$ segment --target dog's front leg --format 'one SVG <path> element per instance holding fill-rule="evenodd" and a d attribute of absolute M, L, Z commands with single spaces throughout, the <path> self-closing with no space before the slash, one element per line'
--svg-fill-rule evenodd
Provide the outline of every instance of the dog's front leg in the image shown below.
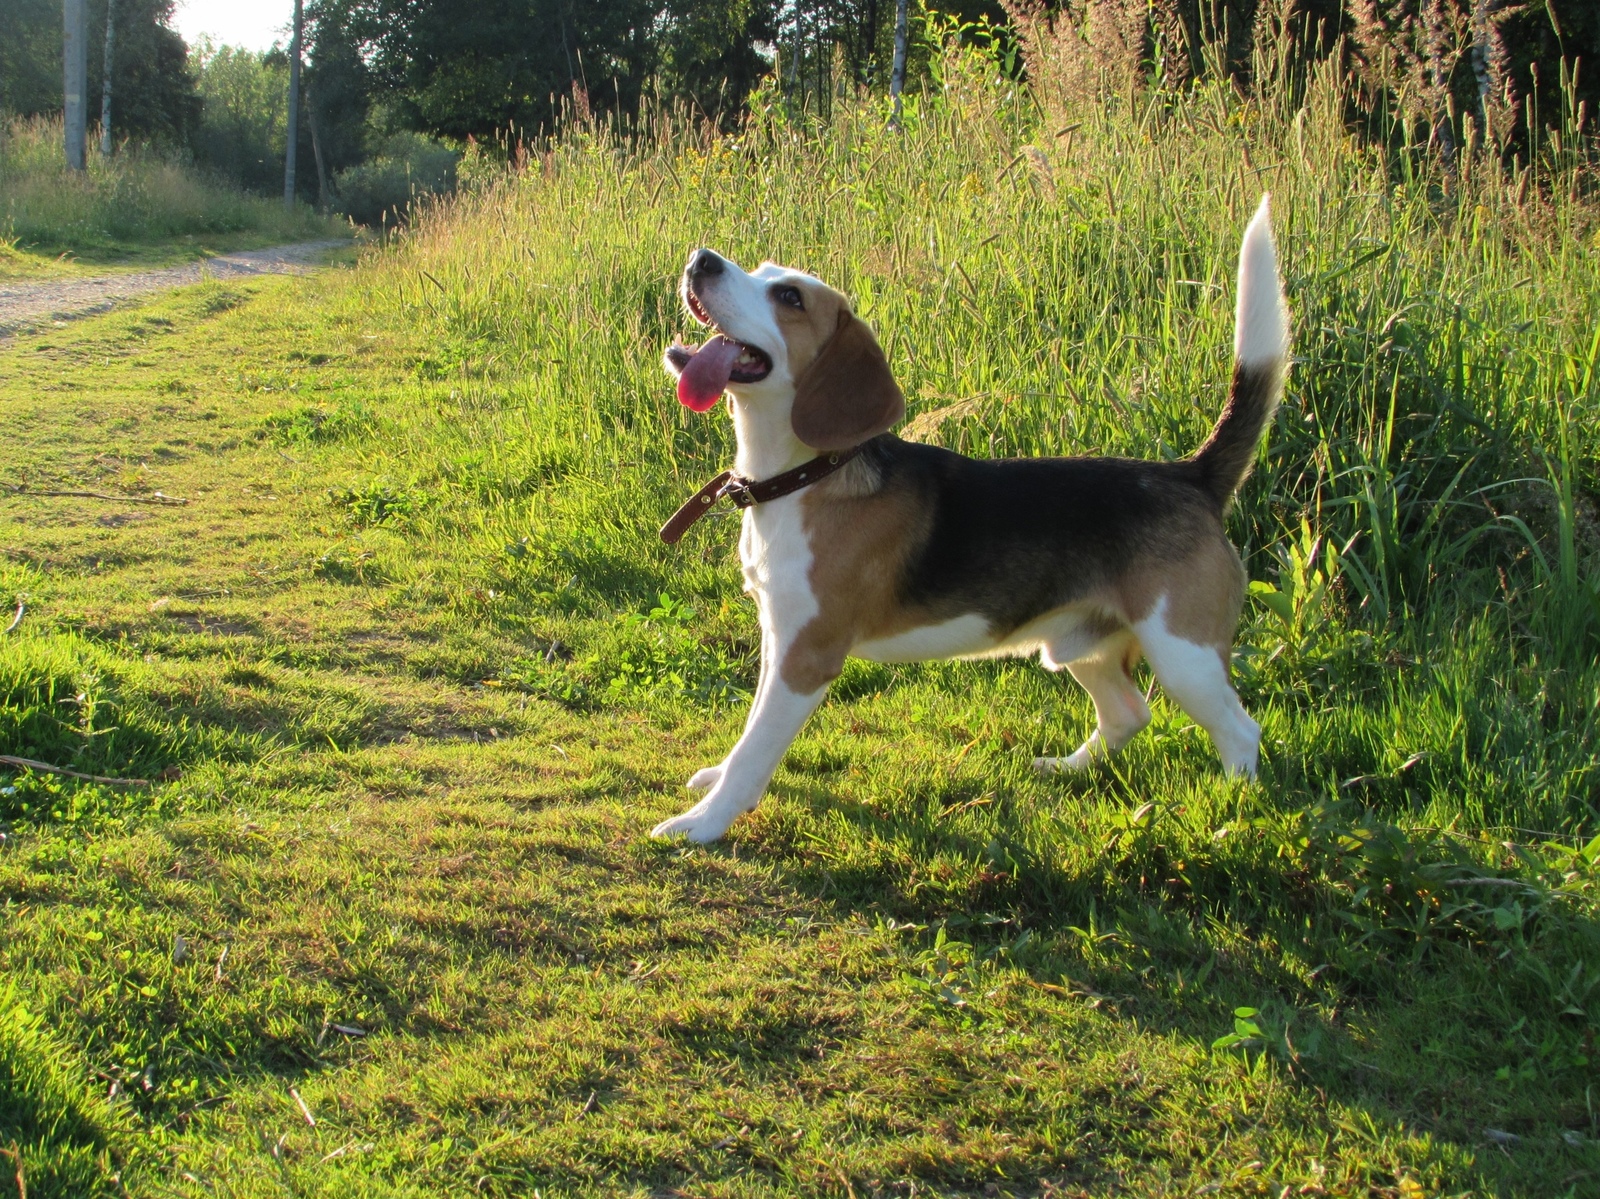
<path fill-rule="evenodd" d="M 652 836 L 665 837 L 681 833 L 694 842 L 704 843 L 720 839 L 738 816 L 756 807 L 785 752 L 827 692 L 827 682 L 808 694 L 793 691 L 781 675 L 782 648 L 775 636 L 764 637 L 763 663 L 757 693 L 744 733 L 721 765 L 701 771 L 690 782 L 691 787 L 704 776 L 716 772 L 705 798 L 680 815 L 660 823 L 652 831 Z"/>
<path fill-rule="evenodd" d="M 776 664 L 780 659 L 775 647 L 775 638 L 771 632 L 763 629 L 761 653 L 757 685 L 752 697 L 752 705 L 747 718 L 746 733 L 750 729 L 770 683 L 776 672 Z M 722 762 L 696 771 L 684 784 L 688 789 L 701 792 L 708 792 L 719 782 L 728 763 L 728 756 Z"/>

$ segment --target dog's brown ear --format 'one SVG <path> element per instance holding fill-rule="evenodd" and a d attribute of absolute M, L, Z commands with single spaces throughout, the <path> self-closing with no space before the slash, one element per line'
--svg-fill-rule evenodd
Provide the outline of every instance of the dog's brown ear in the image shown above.
<path fill-rule="evenodd" d="M 791 416 L 792 429 L 803 444 L 820 451 L 848 449 L 887 430 L 905 416 L 905 400 L 891 373 L 887 360 L 869 327 L 848 309 L 841 310 L 836 330 L 797 382 Z"/>

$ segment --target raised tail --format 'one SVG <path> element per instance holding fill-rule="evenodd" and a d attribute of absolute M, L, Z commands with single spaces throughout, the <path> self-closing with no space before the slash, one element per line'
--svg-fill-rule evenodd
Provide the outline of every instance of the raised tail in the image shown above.
<path fill-rule="evenodd" d="M 1280 400 L 1288 362 L 1289 326 L 1286 305 L 1278 275 L 1269 211 L 1269 197 L 1265 196 L 1243 235 L 1238 271 L 1234 370 L 1227 405 L 1209 437 L 1191 459 L 1199 473 L 1201 484 L 1225 510 L 1252 467 L 1259 441 Z"/>

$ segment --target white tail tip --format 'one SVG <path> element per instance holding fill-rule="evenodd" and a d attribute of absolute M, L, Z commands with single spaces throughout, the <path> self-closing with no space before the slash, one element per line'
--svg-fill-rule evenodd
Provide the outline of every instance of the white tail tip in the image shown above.
<path fill-rule="evenodd" d="M 1238 270 L 1235 349 L 1236 360 L 1242 364 L 1256 365 L 1285 361 L 1289 347 L 1289 326 L 1286 306 L 1278 273 L 1269 206 L 1270 196 L 1264 195 L 1243 236 Z"/>

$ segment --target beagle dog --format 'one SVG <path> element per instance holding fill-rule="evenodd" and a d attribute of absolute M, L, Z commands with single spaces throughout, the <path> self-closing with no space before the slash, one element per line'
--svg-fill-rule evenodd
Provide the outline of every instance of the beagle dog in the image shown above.
<path fill-rule="evenodd" d="M 904 442 L 887 431 L 904 416 L 905 402 L 876 339 L 842 295 L 809 275 L 767 262 L 751 274 L 708 249 L 693 253 L 681 279 L 681 296 L 690 315 L 716 333 L 698 349 L 675 343 L 664 356 L 684 404 L 704 412 L 726 391 L 737 435 L 736 478 L 721 476 L 695 499 L 704 507 L 727 495 L 744 507 L 739 549 L 745 585 L 758 604 L 762 638 L 759 681 L 744 732 L 725 759 L 692 775 L 686 786 L 706 794 L 688 810 L 655 826 L 653 836 L 711 842 L 757 805 L 782 757 L 851 655 L 880 662 L 1038 654 L 1046 670 L 1066 669 L 1093 699 L 1098 726 L 1074 754 L 1035 760 L 1041 771 L 1080 770 L 1126 744 L 1152 717 L 1130 673 L 1142 654 L 1168 695 L 1208 732 L 1228 773 L 1255 776 L 1260 730 L 1230 686 L 1230 653 L 1247 581 L 1240 558 L 1224 533 L 1223 515 L 1251 467 L 1260 439 L 1280 400 L 1288 361 L 1289 326 L 1265 196 L 1241 241 L 1231 390 L 1224 410 L 1206 442 L 1190 458 L 1169 462 L 1106 458 L 971 459 L 938 447 Z"/>

